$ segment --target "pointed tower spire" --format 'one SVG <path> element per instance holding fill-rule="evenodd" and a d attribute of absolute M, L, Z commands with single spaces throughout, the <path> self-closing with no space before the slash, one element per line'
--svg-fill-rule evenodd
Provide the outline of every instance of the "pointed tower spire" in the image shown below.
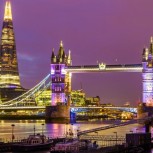
<path fill-rule="evenodd" d="M 149 51 L 153 56 L 153 37 L 151 35 L 150 42 L 150 46 Z"/>
<path fill-rule="evenodd" d="M 54 53 L 54 47 L 52 50 L 51 61 L 52 63 L 56 62 L 56 57 Z"/>
<path fill-rule="evenodd" d="M 54 53 L 54 49 L 53 47 L 52 52 L 51 58 L 54 58 L 55 57 Z"/>
<path fill-rule="evenodd" d="M 60 43 L 60 47 L 64 48 L 63 47 L 63 43 L 61 39 Z"/>
<path fill-rule="evenodd" d="M 11 5 L 9 1 L 7 1 L 5 7 L 4 20 L 12 20 L 12 16 Z"/>
<path fill-rule="evenodd" d="M 153 42 L 153 37 L 151 36 L 150 41 L 151 45 Z"/>
<path fill-rule="evenodd" d="M 60 41 L 60 47 L 58 53 L 58 58 L 60 59 L 61 58 L 62 60 L 63 57 L 63 53 L 65 56 L 64 48 L 63 47 L 63 43 L 64 42 Z"/>
<path fill-rule="evenodd" d="M 71 65 L 71 51 L 69 50 L 67 61 L 68 64 Z"/>

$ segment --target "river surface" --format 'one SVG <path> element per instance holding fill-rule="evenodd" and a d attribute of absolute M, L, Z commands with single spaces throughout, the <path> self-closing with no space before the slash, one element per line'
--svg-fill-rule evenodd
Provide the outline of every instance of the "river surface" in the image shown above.
<path fill-rule="evenodd" d="M 12 133 L 12 124 L 14 124 L 15 125 L 13 131 L 15 138 L 16 139 L 20 139 L 25 138 L 29 135 L 34 133 L 34 126 L 35 128 L 35 133 L 42 133 L 46 135 L 48 137 L 61 137 L 63 136 L 71 129 L 76 136 L 77 132 L 77 131 L 81 131 L 99 127 L 106 126 L 114 123 L 119 121 L 91 121 L 79 122 L 72 124 L 49 124 L 45 124 L 45 121 L 43 120 L 10 120 L 12 121 L 4 120 L 0 120 L 0 139 L 4 141 L 11 141 Z M 129 125 L 115 128 L 102 131 L 100 131 L 97 133 L 94 134 L 103 135 L 114 135 L 114 132 L 117 132 L 117 135 L 125 136 L 127 134 L 125 133 L 130 133 L 131 131 L 136 132 L 144 132 L 145 130 L 143 126 L 138 124 L 131 124 Z M 152 132 L 153 134 L 153 131 L 151 128 Z M 153 153 L 153 151 L 151 152 L 152 153 Z"/>

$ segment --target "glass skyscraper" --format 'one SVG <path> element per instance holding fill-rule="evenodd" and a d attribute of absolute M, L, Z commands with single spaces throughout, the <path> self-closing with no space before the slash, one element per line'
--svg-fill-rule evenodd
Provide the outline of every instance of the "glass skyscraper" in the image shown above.
<path fill-rule="evenodd" d="M 16 46 L 14 33 L 13 26 L 12 17 L 11 6 L 10 2 L 6 2 L 3 22 L 1 38 L 0 43 L 0 91 L 1 95 L 0 100 L 2 101 L 6 101 L 16 97 L 25 91 L 26 90 L 22 88 L 20 84 L 20 80 L 18 68 L 18 63 L 17 59 Z"/>

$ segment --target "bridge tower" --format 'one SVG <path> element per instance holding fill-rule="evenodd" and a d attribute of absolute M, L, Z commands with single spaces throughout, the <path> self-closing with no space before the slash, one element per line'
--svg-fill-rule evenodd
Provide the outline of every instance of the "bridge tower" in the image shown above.
<path fill-rule="evenodd" d="M 70 96 L 71 90 L 71 73 L 65 71 L 65 67 L 71 65 L 72 61 L 71 59 L 71 55 L 70 50 L 68 55 L 66 55 L 64 50 L 62 40 L 60 43 L 60 47 L 57 56 L 55 55 L 54 50 L 52 51 L 51 60 L 51 88 L 52 92 L 51 99 L 51 106 L 46 107 L 46 122 L 66 122 L 66 123 L 70 121 L 70 106 L 71 100 Z"/>
<path fill-rule="evenodd" d="M 148 50 L 148 48 L 144 48 L 142 56 L 142 64 L 143 68 L 142 73 L 143 91 L 142 99 L 144 104 L 145 102 L 146 106 L 153 106 L 153 37 L 151 37 L 150 42 L 150 46 Z"/>
<path fill-rule="evenodd" d="M 70 50 L 68 56 L 66 55 L 64 50 L 62 41 L 60 42 L 60 46 L 57 57 L 56 55 L 55 57 L 54 50 L 52 51 L 51 60 L 51 79 L 52 83 L 51 87 L 52 91 L 51 101 L 51 105 L 54 106 L 58 104 L 66 104 L 70 105 L 70 100 L 69 96 L 71 91 L 71 73 L 65 71 L 65 67 L 71 65 L 71 57 Z"/>

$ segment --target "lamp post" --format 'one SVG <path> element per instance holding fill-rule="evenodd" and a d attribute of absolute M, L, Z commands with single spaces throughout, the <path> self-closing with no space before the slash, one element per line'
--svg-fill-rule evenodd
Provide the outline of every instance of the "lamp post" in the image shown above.
<path fill-rule="evenodd" d="M 14 139 L 15 138 L 14 135 L 14 126 L 16 125 L 12 124 L 11 127 L 12 125 L 12 143 Z"/>
<path fill-rule="evenodd" d="M 71 135 L 73 138 L 74 134 L 73 124 L 71 124 L 72 129 L 71 130 Z"/>
<path fill-rule="evenodd" d="M 42 126 L 42 134 L 43 136 L 44 124 L 41 124 Z"/>
<path fill-rule="evenodd" d="M 34 126 L 34 138 L 35 136 L 35 124 Z"/>
<path fill-rule="evenodd" d="M 68 135 L 67 127 L 68 123 L 66 123 L 66 139 Z"/>
<path fill-rule="evenodd" d="M 117 132 L 114 132 L 115 135 L 116 133 L 116 146 L 117 144 Z"/>

